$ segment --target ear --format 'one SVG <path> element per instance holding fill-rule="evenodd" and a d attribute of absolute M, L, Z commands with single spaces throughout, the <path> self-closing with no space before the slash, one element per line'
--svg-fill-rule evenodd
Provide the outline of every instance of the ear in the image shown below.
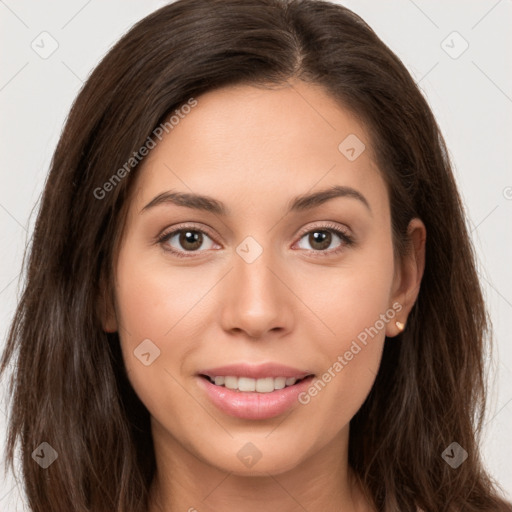
<path fill-rule="evenodd" d="M 98 308 L 98 314 L 104 331 L 112 333 L 118 331 L 117 319 L 114 306 L 112 294 L 110 288 L 103 277 L 100 279 L 100 288 Z"/>
<path fill-rule="evenodd" d="M 400 257 L 396 264 L 392 292 L 391 303 L 394 304 L 393 308 L 397 312 L 394 320 L 388 323 L 386 329 L 386 337 L 393 337 L 399 334 L 405 328 L 408 316 L 418 296 L 425 265 L 425 255 L 426 229 L 424 224 L 419 218 L 415 218 L 410 221 L 407 232 L 408 238 L 406 253 Z M 395 322 L 399 322 L 398 326 Z"/>

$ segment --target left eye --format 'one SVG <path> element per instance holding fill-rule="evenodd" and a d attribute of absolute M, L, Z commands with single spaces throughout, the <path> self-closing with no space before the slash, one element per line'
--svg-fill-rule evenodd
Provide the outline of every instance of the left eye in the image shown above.
<path fill-rule="evenodd" d="M 346 234 L 339 230 L 331 228 L 316 228 L 304 234 L 299 241 L 299 247 L 303 249 L 324 252 L 332 252 L 326 249 L 332 249 L 331 244 L 333 241 L 333 235 L 342 241 L 338 246 L 348 245 L 352 242 Z M 307 248 L 300 245 L 300 241 L 304 240 L 305 238 L 312 247 L 312 249 Z"/>

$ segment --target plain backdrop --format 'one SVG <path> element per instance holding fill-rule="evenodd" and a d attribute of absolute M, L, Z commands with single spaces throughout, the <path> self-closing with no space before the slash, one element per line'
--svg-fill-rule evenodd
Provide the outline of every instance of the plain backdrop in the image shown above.
<path fill-rule="evenodd" d="M 402 60 L 418 83 L 432 108 L 447 142 L 458 182 L 465 204 L 480 265 L 479 271 L 494 325 L 496 350 L 492 359 L 488 416 L 481 452 L 491 473 L 512 498 L 512 345 L 510 337 L 512 326 L 512 159 L 510 148 L 512 141 L 512 0 L 459 0 L 450 2 L 414 0 L 348 0 L 341 2 L 362 16 L 384 41 Z M 19 294 L 19 276 L 24 248 L 33 228 L 38 202 L 53 153 L 70 106 L 87 76 L 107 51 L 135 22 L 166 3 L 161 1 L 109 0 L 51 0 L 44 2 L 24 0 L 0 0 L 0 38 L 2 46 L 0 72 L 1 140 L 0 163 L 0 351 L 4 346 L 6 334 Z M 0 469 L 0 511 L 27 511 L 21 484 Z M 0 405 L 0 443 L 4 444 L 7 408 L 4 400 Z M 5 378 L 1 390 L 5 396 Z"/>

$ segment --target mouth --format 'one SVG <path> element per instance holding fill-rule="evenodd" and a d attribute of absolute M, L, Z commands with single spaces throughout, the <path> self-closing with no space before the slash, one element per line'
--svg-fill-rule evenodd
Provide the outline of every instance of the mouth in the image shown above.
<path fill-rule="evenodd" d="M 251 377 L 227 375 L 218 375 L 212 376 L 204 374 L 200 374 L 201 377 L 216 386 L 225 388 L 237 392 L 273 393 L 273 392 L 297 385 L 303 381 L 312 378 L 314 374 L 309 374 L 305 376 L 289 377 L 281 376 L 275 377 L 251 378 Z"/>
<path fill-rule="evenodd" d="M 271 363 L 256 365 L 241 363 L 242 364 L 224 366 L 211 369 L 205 369 L 196 374 L 197 382 L 200 388 L 210 402 L 222 413 L 226 415 L 246 420 L 265 420 L 290 412 L 293 407 L 299 405 L 299 396 L 306 391 L 315 377 L 313 373 L 282 365 Z"/>

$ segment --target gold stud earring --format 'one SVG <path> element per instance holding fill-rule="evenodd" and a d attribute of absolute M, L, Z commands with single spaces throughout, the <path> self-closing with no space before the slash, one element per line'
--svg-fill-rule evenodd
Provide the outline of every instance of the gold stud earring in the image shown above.
<path fill-rule="evenodd" d="M 399 330 L 401 332 L 403 331 L 405 326 L 404 325 L 402 322 L 396 321 L 395 324 L 396 326 Z"/>

